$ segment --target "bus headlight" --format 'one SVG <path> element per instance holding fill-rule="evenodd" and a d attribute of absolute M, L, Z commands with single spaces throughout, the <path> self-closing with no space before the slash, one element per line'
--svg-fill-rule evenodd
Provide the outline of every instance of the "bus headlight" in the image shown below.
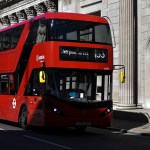
<path fill-rule="evenodd" d="M 62 111 L 57 107 L 52 104 L 48 103 L 46 103 L 46 108 L 51 111 L 55 113 L 56 114 L 64 116 L 64 112 Z"/>

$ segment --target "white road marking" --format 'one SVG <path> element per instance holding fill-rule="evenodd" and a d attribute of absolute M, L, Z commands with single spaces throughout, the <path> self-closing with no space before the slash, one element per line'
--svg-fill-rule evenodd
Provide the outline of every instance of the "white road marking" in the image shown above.
<path fill-rule="evenodd" d="M 44 140 L 34 137 L 26 135 L 23 135 L 24 137 L 35 140 L 46 143 L 57 146 L 58 147 L 60 147 L 66 149 L 71 150 L 72 148 L 65 146 L 52 142 Z"/>
<path fill-rule="evenodd" d="M 0 130 L 4 131 L 6 129 L 0 128 Z"/>

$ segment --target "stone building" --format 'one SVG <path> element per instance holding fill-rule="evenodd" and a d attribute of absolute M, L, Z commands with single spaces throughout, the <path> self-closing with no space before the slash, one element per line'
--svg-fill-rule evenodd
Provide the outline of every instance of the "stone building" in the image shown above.
<path fill-rule="evenodd" d="M 82 13 L 101 16 L 106 16 L 110 18 L 114 33 L 113 39 L 114 43 L 114 65 L 125 65 L 126 71 L 126 82 L 123 84 L 120 83 L 119 78 L 119 71 L 114 70 L 113 83 L 113 97 L 114 103 L 118 109 L 124 109 L 141 107 L 146 108 L 150 108 L 150 0 L 57 0 L 52 0 L 57 3 L 57 10 L 60 12 L 71 12 Z M 12 14 L 14 14 L 23 10 L 23 11 L 45 1 L 37 0 L 0 0 L 0 18 L 8 17 Z M 4 24 L 2 26 L 2 21 L 1 19 L 0 28 L 2 28 Z M 37 11 L 40 11 L 39 8 L 37 8 Z"/>

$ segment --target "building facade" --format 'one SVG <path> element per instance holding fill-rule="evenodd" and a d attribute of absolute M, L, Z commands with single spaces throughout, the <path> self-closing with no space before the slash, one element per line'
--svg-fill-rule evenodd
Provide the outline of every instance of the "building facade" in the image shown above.
<path fill-rule="evenodd" d="M 57 0 L 59 1 L 53 0 L 18 0 L 14 1 L 10 0 L 0 0 L 0 17 L 1 19 L 0 28 L 3 28 L 5 22 L 5 18 L 9 19 L 12 14 L 16 14 L 16 12 L 24 12 L 26 13 L 29 8 L 34 8 L 37 14 L 46 11 L 72 12 L 88 14 L 106 17 L 110 17 L 112 28 L 113 33 L 114 57 L 114 65 L 125 65 L 126 70 L 126 74 L 125 83 L 120 83 L 119 78 L 119 71 L 114 70 L 113 81 L 113 100 L 116 108 L 121 109 L 146 108 L 150 108 L 150 45 L 150 0 Z M 42 9 L 43 3 L 46 7 L 46 10 Z M 34 13 L 32 13 L 27 17 L 33 17 Z"/>

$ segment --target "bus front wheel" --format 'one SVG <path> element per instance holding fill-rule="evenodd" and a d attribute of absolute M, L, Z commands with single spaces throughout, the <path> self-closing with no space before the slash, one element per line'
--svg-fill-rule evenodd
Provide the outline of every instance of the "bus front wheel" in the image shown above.
<path fill-rule="evenodd" d="M 23 106 L 20 113 L 19 118 L 19 122 L 20 126 L 24 129 L 27 129 L 27 107 L 25 106 Z"/>

